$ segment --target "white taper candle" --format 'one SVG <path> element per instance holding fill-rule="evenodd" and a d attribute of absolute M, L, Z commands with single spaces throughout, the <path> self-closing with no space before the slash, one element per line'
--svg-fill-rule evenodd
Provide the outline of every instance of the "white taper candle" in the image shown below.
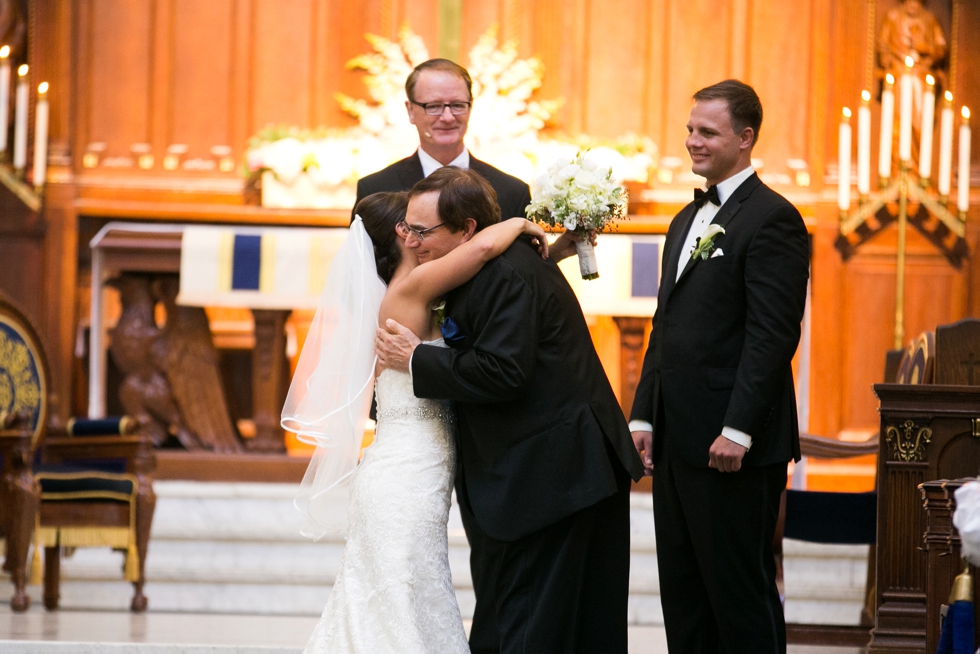
<path fill-rule="evenodd" d="M 33 173 L 33 183 L 36 189 L 42 187 L 46 180 L 47 149 L 48 139 L 49 105 L 47 98 L 48 83 L 44 82 L 39 85 L 38 92 L 38 98 L 35 110 L 35 119 Z"/>
<path fill-rule="evenodd" d="M 869 105 L 870 93 L 865 90 L 862 94 L 862 103 L 858 110 L 858 159 L 857 163 L 858 179 L 858 190 L 860 195 L 867 196 L 870 191 L 870 182 L 871 114 Z"/>
<path fill-rule="evenodd" d="M 969 205 L 971 129 L 969 124 L 970 112 L 965 105 L 962 109 L 962 121 L 959 133 L 958 168 L 958 198 L 957 207 L 960 212 L 967 212 Z"/>
<path fill-rule="evenodd" d="M 9 58 L 10 50 L 9 46 L 3 45 L 0 49 L 0 152 L 6 152 L 8 144 L 7 129 L 9 121 L 10 87 L 11 77 L 11 71 Z"/>
<path fill-rule="evenodd" d="M 932 158 L 935 102 L 935 78 L 931 75 L 926 76 L 926 85 L 923 100 L 919 160 L 919 175 L 922 180 L 930 179 Z"/>
<path fill-rule="evenodd" d="M 940 195 L 945 198 L 949 196 L 951 188 L 951 163 L 952 157 L 953 123 L 952 94 L 946 90 L 944 104 L 941 112 L 940 131 L 939 164 L 937 184 L 937 189 Z"/>
<path fill-rule="evenodd" d="M 911 73 L 909 69 L 902 76 L 900 81 L 899 136 L 899 159 L 903 162 L 909 162 L 911 157 L 913 107 L 913 78 Z M 911 57 L 906 57 L 906 66 L 910 69 L 914 63 Z"/>
<path fill-rule="evenodd" d="M 850 204 L 851 150 L 851 139 L 852 135 L 850 122 L 851 112 L 850 108 L 844 107 L 842 111 L 842 118 L 839 128 L 838 189 L 838 206 L 841 211 L 848 211 Z"/>
<path fill-rule="evenodd" d="M 879 177 L 888 178 L 891 174 L 891 167 L 892 145 L 894 114 L 894 77 L 887 73 L 881 101 L 881 135 L 879 147 Z"/>
<path fill-rule="evenodd" d="M 25 63 L 18 68 L 18 81 L 16 91 L 15 126 L 13 164 L 15 169 L 20 170 L 24 168 L 26 163 L 28 121 L 28 96 L 27 77 L 28 67 Z"/>

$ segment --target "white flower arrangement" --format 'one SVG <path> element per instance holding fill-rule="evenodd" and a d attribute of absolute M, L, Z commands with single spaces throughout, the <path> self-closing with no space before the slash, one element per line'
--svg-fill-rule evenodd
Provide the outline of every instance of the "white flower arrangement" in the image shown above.
<path fill-rule="evenodd" d="M 572 159 L 559 158 L 541 175 L 535 180 L 531 202 L 526 211 L 528 218 L 554 227 L 561 226 L 570 231 L 578 232 L 581 237 L 576 243 L 582 279 L 595 279 L 599 276 L 589 232 L 602 232 L 617 218 L 625 218 L 627 206 L 626 193 L 613 176 L 612 169 L 607 166 L 600 166 L 580 152 Z"/>
<path fill-rule="evenodd" d="M 246 158 L 247 171 L 254 174 L 268 172 L 263 178 L 263 196 L 266 184 L 312 186 L 326 196 L 324 208 L 348 208 L 353 201 L 355 181 L 404 157 L 418 146 L 418 138 L 405 109 L 404 82 L 414 67 L 430 58 L 423 40 L 405 26 L 396 42 L 376 35 L 366 35 L 373 52 L 353 58 L 346 67 L 363 71 L 370 100 L 356 99 L 339 93 L 335 97 L 343 110 L 359 121 L 357 126 L 346 129 L 306 131 L 288 127 L 268 127 L 250 140 Z M 590 148 L 590 156 L 598 165 L 608 167 L 618 179 L 645 183 L 656 161 L 657 149 L 650 139 L 629 134 L 612 141 L 563 136 L 546 138 L 540 133 L 563 103 L 562 99 L 538 100 L 532 97 L 542 84 L 544 66 L 537 57 L 521 59 L 515 42 L 500 44 L 493 27 L 480 38 L 469 54 L 468 68 L 473 81 L 473 106 L 466 136 L 467 145 L 477 157 L 529 183 L 540 173 L 541 163 L 559 158 L 572 159 L 581 148 Z"/>

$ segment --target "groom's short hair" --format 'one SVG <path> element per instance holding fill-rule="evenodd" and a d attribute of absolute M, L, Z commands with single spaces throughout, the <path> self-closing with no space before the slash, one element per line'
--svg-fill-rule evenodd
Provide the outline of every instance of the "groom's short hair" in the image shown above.
<path fill-rule="evenodd" d="M 714 100 L 723 100 L 727 102 L 729 115 L 733 129 L 737 135 L 746 127 L 751 127 L 754 133 L 753 146 L 757 143 L 763 117 L 763 110 L 761 101 L 753 88 L 747 84 L 735 79 L 729 79 L 701 89 L 693 97 L 694 102 Z"/>
<path fill-rule="evenodd" d="M 476 222 L 476 232 L 501 221 L 501 214 L 495 190 L 482 176 L 470 170 L 451 166 L 446 166 L 438 169 L 416 184 L 409 192 L 409 199 L 421 194 L 434 191 L 440 192 L 437 206 L 438 216 L 451 232 L 457 232 L 466 228 L 466 218 L 473 218 Z"/>

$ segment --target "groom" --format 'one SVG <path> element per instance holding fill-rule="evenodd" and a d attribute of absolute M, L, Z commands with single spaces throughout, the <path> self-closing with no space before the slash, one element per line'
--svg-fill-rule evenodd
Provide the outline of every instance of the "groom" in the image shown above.
<path fill-rule="evenodd" d="M 726 651 L 778 653 L 786 651 L 784 618 L 776 583 L 772 542 L 789 460 L 800 456 L 792 361 L 800 339 L 809 270 L 809 239 L 801 215 L 787 200 L 766 186 L 753 171 L 750 158 L 762 123 L 762 105 L 754 89 L 738 80 L 726 80 L 698 91 L 693 97 L 686 142 L 694 172 L 706 178 L 708 187 L 670 223 L 663 256 L 664 267 L 658 307 L 632 410 L 633 436 L 653 474 L 653 500 L 661 596 L 669 652 L 704 654 Z"/>
<path fill-rule="evenodd" d="M 489 263 L 471 281 L 447 295 L 442 330 L 449 349 L 421 344 L 414 334 L 392 320 L 378 332 L 378 354 L 384 366 L 411 373 L 416 397 L 454 400 L 458 418 L 457 460 L 460 468 L 459 501 L 469 507 L 486 538 L 484 548 L 495 597 L 494 611 L 500 636 L 500 652 L 626 652 L 629 561 L 629 485 L 644 472 L 621 411 L 595 351 L 577 299 L 554 261 L 543 261 L 530 243 L 522 239 Z M 421 263 L 443 256 L 501 216 L 493 190 L 485 180 L 469 171 L 449 167 L 438 170 L 411 189 L 406 222 L 411 232 L 405 244 L 416 249 Z"/>

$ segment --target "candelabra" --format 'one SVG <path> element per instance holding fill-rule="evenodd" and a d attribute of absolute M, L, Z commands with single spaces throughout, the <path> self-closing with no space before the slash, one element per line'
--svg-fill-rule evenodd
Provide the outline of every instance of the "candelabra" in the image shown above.
<path fill-rule="evenodd" d="M 953 121 L 952 94 L 947 90 L 941 112 L 938 178 L 936 188 L 931 188 L 931 175 L 935 105 L 935 80 L 928 75 L 921 96 L 921 126 L 917 170 L 913 169 L 912 142 L 913 106 L 918 80 L 910 73 L 914 62 L 906 58 L 907 70 L 899 82 L 899 145 L 897 175 L 892 180 L 892 153 L 895 101 L 894 88 L 896 80 L 889 73 L 886 77 L 881 100 L 881 126 L 878 168 L 879 190 L 875 195 L 870 192 L 870 92 L 862 91 L 862 103 L 858 111 L 858 163 L 857 168 L 858 206 L 851 210 L 851 110 L 843 108 L 839 132 L 838 205 L 840 212 L 840 232 L 836 245 L 846 260 L 859 245 L 897 219 L 898 237 L 896 259 L 896 291 L 894 348 L 902 348 L 904 336 L 904 311 L 906 232 L 910 222 L 939 249 L 954 266 L 959 267 L 968 253 L 965 232 L 966 215 L 969 207 L 970 141 L 969 109 L 963 106 L 958 148 L 959 160 L 956 215 L 947 207 L 949 203 L 953 144 Z"/>

